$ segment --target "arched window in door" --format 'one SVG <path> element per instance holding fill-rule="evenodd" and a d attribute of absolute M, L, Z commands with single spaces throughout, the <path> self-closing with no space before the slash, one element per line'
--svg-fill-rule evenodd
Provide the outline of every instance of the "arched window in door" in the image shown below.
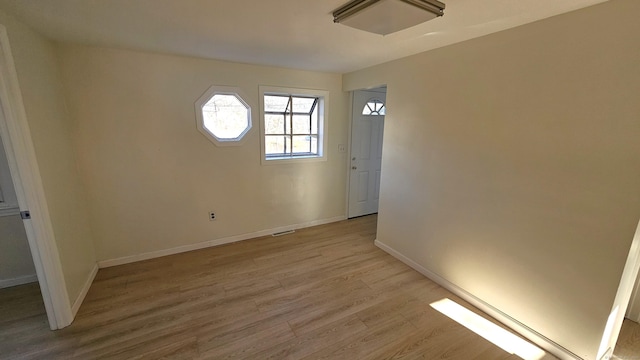
<path fill-rule="evenodd" d="M 365 105 L 362 112 L 362 115 L 368 116 L 373 115 L 385 115 L 386 111 L 386 107 L 385 107 L 384 103 L 376 99 L 371 99 Z"/>

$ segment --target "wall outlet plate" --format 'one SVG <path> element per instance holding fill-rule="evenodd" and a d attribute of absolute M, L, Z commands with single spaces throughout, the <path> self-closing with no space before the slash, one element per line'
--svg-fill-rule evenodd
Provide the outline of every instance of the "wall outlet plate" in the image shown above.
<path fill-rule="evenodd" d="M 209 219 L 210 221 L 214 221 L 216 220 L 216 216 L 215 212 L 211 211 L 210 213 L 209 211 Z"/>

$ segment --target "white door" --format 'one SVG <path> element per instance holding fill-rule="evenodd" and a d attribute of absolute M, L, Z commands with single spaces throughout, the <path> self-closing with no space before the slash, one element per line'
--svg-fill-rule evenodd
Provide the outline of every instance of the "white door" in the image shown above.
<path fill-rule="evenodd" d="M 382 149 L 386 93 L 386 89 L 354 91 L 353 104 L 350 174 L 348 218 L 375 213 L 378 211 Z"/>
<path fill-rule="evenodd" d="M 15 193 L 20 210 L 29 210 L 32 216 L 27 218 L 23 222 L 42 295 L 50 327 L 53 330 L 65 327 L 73 322 L 73 315 L 53 231 L 35 155 L 28 124 L 25 116 L 21 93 L 5 27 L 0 24 L 0 135 L 9 167 Z"/>

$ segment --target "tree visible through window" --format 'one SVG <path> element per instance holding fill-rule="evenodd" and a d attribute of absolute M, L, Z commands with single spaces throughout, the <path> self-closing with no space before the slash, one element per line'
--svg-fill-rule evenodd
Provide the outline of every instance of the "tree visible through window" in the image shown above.
<path fill-rule="evenodd" d="M 251 128 L 251 108 L 243 99 L 240 95 L 240 90 L 236 88 L 217 86 L 211 86 L 196 102 L 196 114 L 198 130 L 206 136 L 210 141 L 219 146 L 236 145 L 240 145 L 242 139 Z"/>
<path fill-rule="evenodd" d="M 249 121 L 247 105 L 240 101 L 236 95 L 226 94 L 216 94 L 202 107 L 204 127 L 220 140 L 233 140 L 237 139 L 246 131 L 249 126 Z"/>
<path fill-rule="evenodd" d="M 319 111 L 320 101 L 319 97 L 270 94 L 264 94 L 265 153 L 266 157 L 319 156 Z"/>
<path fill-rule="evenodd" d="M 261 150 L 261 164 L 266 165 L 273 165 L 304 162 L 325 161 L 327 157 L 327 115 L 329 111 L 329 91 L 324 90 L 260 86 L 261 122 L 260 130 L 262 143 Z"/>

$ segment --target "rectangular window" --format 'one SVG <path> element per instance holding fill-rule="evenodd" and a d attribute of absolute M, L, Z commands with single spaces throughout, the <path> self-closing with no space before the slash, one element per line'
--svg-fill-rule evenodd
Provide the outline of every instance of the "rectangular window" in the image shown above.
<path fill-rule="evenodd" d="M 261 97 L 262 124 L 261 129 L 263 142 L 262 157 L 263 163 L 277 163 L 281 160 L 289 162 L 296 160 L 303 161 L 325 159 L 323 151 L 326 139 L 325 135 L 325 115 L 328 103 L 328 92 L 317 90 L 292 89 L 265 87 L 260 87 Z"/>

